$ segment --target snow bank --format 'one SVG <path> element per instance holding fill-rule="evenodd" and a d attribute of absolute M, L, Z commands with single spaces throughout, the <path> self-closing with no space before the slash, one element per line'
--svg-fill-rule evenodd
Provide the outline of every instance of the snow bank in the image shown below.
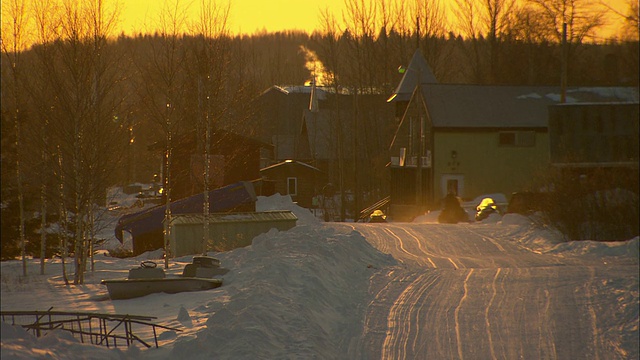
<path fill-rule="evenodd" d="M 171 356 L 197 358 L 205 353 L 208 358 L 339 358 L 345 354 L 354 334 L 359 334 L 364 311 L 363 304 L 368 303 L 368 281 L 376 269 L 395 264 L 393 258 L 377 251 L 358 232 L 340 233 L 331 228 L 310 224 L 302 224 L 284 233 L 274 229 L 255 238 L 251 247 L 233 250 L 223 261 L 229 269 L 242 269 L 228 273 L 225 278 L 224 294 L 196 310 L 210 314 L 205 329 L 199 332 L 195 338 L 177 340 Z M 247 341 L 233 341 L 241 338 Z"/>
<path fill-rule="evenodd" d="M 521 228 L 520 235 L 515 240 L 521 245 L 535 252 L 542 253 L 569 255 L 580 255 L 578 256 L 591 255 L 597 257 L 622 257 L 634 259 L 638 259 L 639 255 L 639 242 L 638 237 L 625 241 L 614 241 L 608 242 L 587 240 L 575 241 L 567 241 L 564 235 L 554 228 L 544 225 L 539 214 L 535 214 L 529 217 L 518 214 L 505 214 L 500 223 L 505 226 L 515 226 Z"/>
<path fill-rule="evenodd" d="M 293 212 L 298 219 L 297 225 L 306 224 L 318 224 L 319 221 L 309 209 L 303 208 L 293 203 L 290 195 L 285 195 L 275 194 L 267 197 L 263 196 L 257 196 L 256 207 L 256 211 L 261 212 L 261 211 L 278 210 L 289 210 Z"/>
<path fill-rule="evenodd" d="M 636 237 L 627 241 L 622 241 L 608 242 L 585 240 L 581 241 L 572 241 L 558 244 L 547 251 L 550 253 L 561 253 L 565 254 L 569 253 L 577 255 L 591 255 L 601 257 L 624 257 L 639 258 L 639 237 Z"/>

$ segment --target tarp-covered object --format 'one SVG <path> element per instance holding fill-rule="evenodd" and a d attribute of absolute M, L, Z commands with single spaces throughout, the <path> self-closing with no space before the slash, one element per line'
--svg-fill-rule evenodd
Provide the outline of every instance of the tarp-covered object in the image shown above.
<path fill-rule="evenodd" d="M 242 211 L 246 211 L 250 205 L 255 207 L 256 195 L 252 183 L 243 181 L 210 191 L 209 194 L 209 206 L 210 212 Z M 160 205 L 135 213 L 124 215 L 119 219 L 115 229 L 115 236 L 121 242 L 123 242 L 123 231 L 129 232 L 133 237 L 135 243 L 135 238 L 139 236 L 159 231 L 162 231 L 166 208 L 166 205 Z M 172 214 L 176 214 L 199 213 L 203 212 L 204 194 L 202 193 L 196 195 L 175 201 L 170 204 Z"/>

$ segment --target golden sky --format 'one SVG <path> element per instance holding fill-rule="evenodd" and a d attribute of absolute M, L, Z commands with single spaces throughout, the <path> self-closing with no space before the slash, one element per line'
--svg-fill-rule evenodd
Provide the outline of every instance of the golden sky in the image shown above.
<path fill-rule="evenodd" d="M 288 30 L 301 30 L 311 33 L 315 30 L 322 30 L 321 21 L 321 12 L 327 8 L 340 23 L 342 19 L 342 13 L 345 8 L 345 2 L 354 0 L 210 0 L 215 4 L 231 4 L 229 23 L 227 28 L 233 34 L 251 34 L 265 30 L 269 32 Z M 139 33 L 154 33 L 159 23 L 159 15 L 165 7 L 164 3 L 174 4 L 179 3 L 183 9 L 187 9 L 188 22 L 192 23 L 197 20 L 202 0 L 106 0 L 106 4 L 117 2 L 121 5 L 118 27 L 112 35 L 117 35 L 123 32 L 128 35 Z M 620 36 L 619 26 L 624 21 L 618 16 L 611 15 L 609 26 L 604 28 L 597 34 L 598 40 Z M 620 12 L 627 13 L 628 0 L 605 0 L 608 5 Z M 4 32 L 7 24 L 5 20 L 11 18 L 3 15 L 12 0 L 2 0 L 2 10 L 3 16 L 2 27 Z M 440 0 L 447 6 L 451 6 L 454 0 Z M 376 0 L 364 0 L 367 4 Z"/>
<path fill-rule="evenodd" d="M 251 34 L 264 29 L 269 32 L 284 30 L 303 30 L 310 33 L 315 29 L 320 29 L 319 18 L 320 11 L 328 7 L 338 16 L 345 5 L 343 0 L 236 0 L 231 0 L 231 10 L 229 22 L 229 28 L 233 34 L 244 33 Z M 142 31 L 157 22 L 158 14 L 162 7 L 158 5 L 162 0 L 124 0 L 121 18 L 121 26 L 123 31 L 129 34 L 135 32 Z M 199 12 L 200 0 L 181 0 L 189 10 L 192 21 L 196 19 Z M 169 0 L 173 4 L 176 0 Z"/>
<path fill-rule="evenodd" d="M 342 18 L 345 0 L 227 0 L 232 3 L 228 29 L 234 34 L 243 33 L 251 34 L 257 31 L 265 30 L 271 32 L 286 30 L 303 30 L 311 33 L 314 29 L 321 30 L 320 19 L 320 10 L 329 9 L 339 22 Z M 153 28 L 153 23 L 157 24 L 158 15 L 162 7 L 162 1 L 168 1 L 174 5 L 176 0 L 120 0 L 124 3 L 121 15 L 121 30 L 128 34 L 139 32 L 149 32 L 148 28 Z M 603 38 L 615 36 L 617 29 L 622 21 L 619 17 L 614 17 L 609 26 L 601 30 L 598 36 Z M 191 21 L 196 20 L 201 0 L 178 0 L 189 9 Z M 623 13 L 627 11 L 626 0 L 605 0 L 608 5 Z M 217 0 L 216 3 L 227 3 L 223 0 Z M 449 1 L 443 1 L 444 4 L 450 5 Z"/>

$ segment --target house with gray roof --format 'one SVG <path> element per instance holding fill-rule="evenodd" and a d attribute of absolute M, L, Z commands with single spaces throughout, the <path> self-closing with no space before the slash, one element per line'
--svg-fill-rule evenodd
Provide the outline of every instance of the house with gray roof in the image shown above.
<path fill-rule="evenodd" d="M 260 168 L 265 169 L 272 165 L 291 160 L 309 165 L 322 171 L 325 183 L 316 185 L 321 189 L 329 183 L 344 191 L 357 194 L 349 205 L 353 207 L 364 207 L 387 195 L 388 187 L 386 165 L 388 144 L 395 129 L 393 105 L 385 101 L 388 95 L 380 93 L 355 93 L 353 89 L 341 88 L 337 90 L 330 87 L 311 86 L 272 86 L 252 102 L 252 121 L 258 138 L 272 146 L 273 154 L 263 154 Z M 303 167 L 292 166 L 288 163 L 287 167 L 301 172 Z M 304 178 L 305 174 L 301 173 L 292 177 Z"/>
<path fill-rule="evenodd" d="M 423 77 L 425 60 L 417 50 L 402 81 L 388 101 L 396 104 L 396 114 L 399 124 L 390 146 L 390 217 L 395 220 L 408 220 L 430 209 L 437 209 L 442 198 L 450 192 L 466 200 L 471 200 L 484 194 L 501 193 L 509 195 L 526 187 L 550 166 L 549 124 L 549 107 L 561 103 L 561 90 L 559 86 L 495 86 L 436 83 L 431 76 Z M 638 102 L 638 88 L 606 88 L 574 87 L 566 89 L 566 103 L 595 103 Z M 411 77 L 415 77 L 412 83 L 402 84 Z M 422 75 L 422 82 L 414 80 Z"/>

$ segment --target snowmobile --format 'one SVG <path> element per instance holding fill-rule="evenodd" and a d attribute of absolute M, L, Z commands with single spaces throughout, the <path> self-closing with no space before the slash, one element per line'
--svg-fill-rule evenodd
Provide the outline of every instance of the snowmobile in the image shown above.
<path fill-rule="evenodd" d="M 461 200 L 454 194 L 448 194 L 443 200 L 444 205 L 442 210 L 438 217 L 438 222 L 441 223 L 456 224 L 459 222 L 468 222 L 469 220 L 468 215 L 461 205 Z"/>
<path fill-rule="evenodd" d="M 476 208 L 476 212 L 475 219 L 477 221 L 481 221 L 487 218 L 492 214 L 495 213 L 499 214 L 499 211 L 495 202 L 492 198 L 484 198 L 481 202 Z"/>
<path fill-rule="evenodd" d="M 369 222 L 372 223 L 382 223 L 387 222 L 386 217 L 386 215 L 380 210 L 376 210 L 370 215 L 369 220 Z"/>

